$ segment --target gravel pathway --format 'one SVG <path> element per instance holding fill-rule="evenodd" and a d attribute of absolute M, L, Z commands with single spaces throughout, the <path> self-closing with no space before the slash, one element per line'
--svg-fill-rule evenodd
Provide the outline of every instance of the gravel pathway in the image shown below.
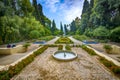
<path fill-rule="evenodd" d="M 96 61 L 93 57 L 89 55 L 84 51 L 80 48 L 72 48 L 73 51 L 78 54 L 78 58 L 72 61 L 67 62 L 59 61 L 55 60 L 51 55 L 58 50 L 56 49 L 58 48 L 48 48 L 47 50 L 35 58 L 35 60 L 30 64 L 23 69 L 20 74 L 17 75 L 12 78 L 11 80 L 120 80 L 117 78 L 108 71 L 106 70 L 98 63 Z"/>

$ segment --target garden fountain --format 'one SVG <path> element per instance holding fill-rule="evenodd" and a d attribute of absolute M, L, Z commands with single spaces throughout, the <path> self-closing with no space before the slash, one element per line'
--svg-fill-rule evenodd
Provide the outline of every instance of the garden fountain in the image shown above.
<path fill-rule="evenodd" d="M 70 51 L 65 50 L 65 46 L 63 46 L 63 50 L 55 52 L 52 56 L 56 59 L 58 60 L 67 61 L 72 60 L 76 58 L 77 58 L 77 54 L 74 53 Z"/>

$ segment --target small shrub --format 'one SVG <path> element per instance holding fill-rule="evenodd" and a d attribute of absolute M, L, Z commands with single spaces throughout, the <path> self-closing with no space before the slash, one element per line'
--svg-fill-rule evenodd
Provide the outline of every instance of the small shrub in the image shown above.
<path fill-rule="evenodd" d="M 81 41 L 85 40 L 89 40 L 90 38 L 84 35 L 74 35 L 73 38 L 74 38 Z"/>
<path fill-rule="evenodd" d="M 30 45 L 30 43 L 25 43 L 23 46 L 23 47 L 28 48 Z"/>
<path fill-rule="evenodd" d="M 100 62 L 101 62 L 114 73 L 119 76 L 120 76 L 120 67 L 115 65 L 113 62 L 109 61 L 102 57 L 100 57 Z"/>
<path fill-rule="evenodd" d="M 104 45 L 103 48 L 106 50 L 107 54 L 108 52 L 109 54 L 112 49 L 111 45 Z"/>
<path fill-rule="evenodd" d="M 58 50 L 63 50 L 63 45 L 58 45 Z"/>
<path fill-rule="evenodd" d="M 71 50 L 71 46 L 70 45 L 66 45 L 65 48 L 67 50 Z"/>

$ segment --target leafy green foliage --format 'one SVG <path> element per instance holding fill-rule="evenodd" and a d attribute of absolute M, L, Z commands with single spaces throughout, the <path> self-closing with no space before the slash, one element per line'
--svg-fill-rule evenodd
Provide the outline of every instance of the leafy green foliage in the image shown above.
<path fill-rule="evenodd" d="M 97 28 L 93 31 L 93 36 L 97 37 L 98 38 L 103 38 L 101 39 L 109 37 L 109 30 L 108 30 L 104 27 L 101 26 Z"/>
<path fill-rule="evenodd" d="M 58 45 L 58 50 L 63 50 L 63 45 Z"/>
<path fill-rule="evenodd" d="M 69 38 L 65 37 L 61 37 L 54 43 L 59 44 L 59 43 L 62 44 L 69 44 L 73 43 Z"/>
<path fill-rule="evenodd" d="M 27 43 L 23 44 L 23 47 L 28 48 L 30 45 L 30 43 Z"/>
<path fill-rule="evenodd" d="M 60 35 L 63 35 L 64 31 L 63 33 L 63 26 L 61 21 L 60 24 Z"/>
<path fill-rule="evenodd" d="M 111 45 L 104 45 L 103 48 L 108 50 L 112 50 L 112 49 Z"/>
<path fill-rule="evenodd" d="M 73 37 L 78 40 L 82 41 L 85 40 L 89 40 L 90 38 L 84 35 L 74 35 Z"/>
<path fill-rule="evenodd" d="M 53 19 L 51 30 L 53 35 L 55 35 L 57 30 L 55 21 Z"/>
<path fill-rule="evenodd" d="M 45 37 L 40 37 L 39 40 L 43 40 L 48 41 L 56 37 L 52 36 L 47 36 Z"/>
<path fill-rule="evenodd" d="M 69 34 L 68 33 L 67 25 L 65 23 L 64 26 L 65 35 Z"/>
<path fill-rule="evenodd" d="M 0 71 L 0 80 L 10 80 L 13 76 L 18 74 L 18 72 L 19 74 L 21 70 L 26 66 L 33 61 L 36 56 L 44 52 L 48 47 L 47 45 L 46 45 L 42 47 L 36 51 L 32 54 L 27 57 L 20 62 L 18 63 L 14 66 L 10 66 L 8 70 L 6 70 Z"/>
<path fill-rule="evenodd" d="M 91 55 L 96 55 L 96 52 L 95 54 L 94 50 L 91 49 L 84 45 L 81 46 L 82 48 L 83 49 L 89 53 Z"/>
<path fill-rule="evenodd" d="M 100 57 L 100 61 L 108 68 L 119 77 L 120 75 L 120 67 L 115 65 L 113 62 L 109 61 L 102 57 Z"/>
<path fill-rule="evenodd" d="M 76 23 L 76 20 L 75 22 L 73 21 L 71 22 L 70 29 L 73 32 L 70 32 L 70 34 L 74 34 L 74 30 L 75 31 L 77 35 L 83 35 L 83 34 L 92 38 L 106 39 L 106 38 L 116 42 L 119 42 L 120 40 L 118 35 L 120 35 L 119 32 L 120 32 L 118 27 L 120 26 L 120 10 L 119 5 L 120 7 L 119 0 L 114 1 L 112 0 L 90 0 L 90 4 L 88 1 L 89 0 L 84 0 L 82 13 L 81 18 L 79 24 L 80 24 L 78 28 L 76 26 L 74 23 Z M 111 33 L 110 31 L 111 29 Z M 72 27 L 73 26 L 75 27 Z"/>
<path fill-rule="evenodd" d="M 111 31 L 111 35 L 110 36 L 112 40 L 113 41 L 120 42 L 120 27 L 118 27 L 112 30 Z"/>
<path fill-rule="evenodd" d="M 112 49 L 111 45 L 106 44 L 102 47 L 106 50 L 107 53 L 111 53 L 111 51 L 113 48 Z"/>
<path fill-rule="evenodd" d="M 38 38 L 42 36 L 47 36 L 51 35 L 51 31 L 50 29 L 51 25 L 51 21 L 45 16 L 44 15 L 42 12 L 42 6 L 36 2 L 37 9 L 36 7 L 34 10 L 35 5 L 31 5 L 30 1 L 28 0 L 17 0 L 15 3 L 14 0 L 9 0 L 3 1 L 4 0 L 0 1 L 0 41 L 2 44 L 7 43 L 16 42 L 24 40 L 33 39 Z M 38 21 L 36 17 L 33 17 L 36 16 L 39 18 L 40 18 Z M 37 14 L 33 15 L 34 13 L 35 12 L 40 14 Z M 33 0 L 35 1 L 37 0 Z M 17 3 L 17 7 L 16 5 Z M 36 9 L 38 10 L 35 10 Z"/>
<path fill-rule="evenodd" d="M 71 46 L 69 45 L 67 45 L 65 46 L 66 50 L 70 50 L 71 52 Z"/>
<path fill-rule="evenodd" d="M 31 31 L 29 35 L 31 39 L 38 39 L 40 34 L 39 31 L 35 30 Z"/>

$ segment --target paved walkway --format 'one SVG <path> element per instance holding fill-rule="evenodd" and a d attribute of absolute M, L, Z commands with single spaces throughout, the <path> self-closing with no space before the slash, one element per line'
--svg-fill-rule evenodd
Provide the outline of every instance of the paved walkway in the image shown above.
<path fill-rule="evenodd" d="M 74 44 L 78 45 L 82 45 L 82 42 L 73 38 L 72 36 L 68 37 L 74 42 Z"/>
<path fill-rule="evenodd" d="M 55 42 L 59 37 L 57 37 L 47 42 L 46 44 L 54 44 Z"/>
<path fill-rule="evenodd" d="M 11 80 L 119 80 L 118 78 L 113 75 L 108 71 L 101 66 L 97 61 L 96 63 L 96 60 L 89 55 L 85 51 L 80 48 L 73 48 L 72 50 L 76 53 L 78 54 L 78 58 L 72 61 L 66 62 L 59 61 L 55 60 L 52 56 L 53 53 L 57 51 L 57 48 L 48 48 L 45 52 L 36 57 L 34 61 L 24 68 L 21 72 L 21 73 L 13 77 Z"/>
<path fill-rule="evenodd" d="M 96 50 L 114 59 L 120 62 L 120 54 L 107 54 L 103 48 L 104 43 L 103 45 L 103 43 L 100 43 L 96 44 L 88 44 L 90 45 Z M 73 44 L 80 44 L 81 46 L 82 42 L 78 40 L 77 40 L 72 37 L 68 37 L 75 43 Z"/>
<path fill-rule="evenodd" d="M 38 48 L 40 46 L 36 44 L 31 44 L 31 46 L 29 47 L 27 52 L 23 53 L 17 53 L 9 55 L 0 55 L 0 66 L 3 66 L 8 65 L 14 62 L 19 59 L 28 54 L 32 51 Z"/>
<path fill-rule="evenodd" d="M 31 44 L 31 46 L 29 47 L 27 52 L 23 53 L 17 53 L 9 55 L 0 55 L 0 68 L 5 67 L 3 66 L 8 65 L 14 62 L 19 59 L 28 54 L 32 51 L 38 48 L 39 46 L 39 44 Z M 57 37 L 47 42 L 46 44 L 54 44 L 54 42 L 60 37 Z"/>

